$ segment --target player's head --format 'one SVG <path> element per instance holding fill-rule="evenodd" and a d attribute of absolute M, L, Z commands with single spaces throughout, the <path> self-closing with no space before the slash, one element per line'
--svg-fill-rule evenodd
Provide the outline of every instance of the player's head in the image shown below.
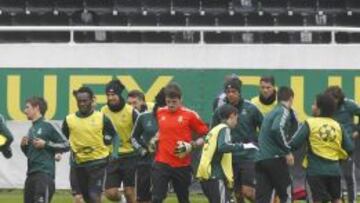
<path fill-rule="evenodd" d="M 240 79 L 238 78 L 232 78 L 224 83 L 224 91 L 226 95 L 226 97 L 230 104 L 234 105 L 238 104 L 239 101 L 241 97 L 241 91 L 242 83 Z"/>
<path fill-rule="evenodd" d="M 270 98 L 276 98 L 275 80 L 273 76 L 262 76 L 260 80 L 260 98 L 266 100 Z"/>
<path fill-rule="evenodd" d="M 339 106 L 343 104 L 344 103 L 345 95 L 342 90 L 339 86 L 332 86 L 328 87 L 325 91 L 325 93 L 330 95 L 334 98 L 336 103 L 337 103 L 337 106 Z"/>
<path fill-rule="evenodd" d="M 181 106 L 182 92 L 180 86 L 176 83 L 172 82 L 165 87 L 164 92 L 165 96 L 165 100 L 166 104 L 170 111 L 175 111 Z"/>
<path fill-rule="evenodd" d="M 118 111 L 122 109 L 122 108 L 125 104 L 125 102 L 121 95 L 125 87 L 124 86 L 121 82 L 121 81 L 117 79 L 113 79 L 106 85 L 105 90 L 107 98 L 107 104 L 111 111 Z"/>
<path fill-rule="evenodd" d="M 128 93 L 127 103 L 132 106 L 139 111 L 141 111 L 143 105 L 145 105 L 145 97 L 144 93 L 138 90 L 133 90 Z"/>
<path fill-rule="evenodd" d="M 237 126 L 238 115 L 238 111 L 234 106 L 227 104 L 225 104 L 220 107 L 219 108 L 219 114 L 222 121 L 223 122 L 225 122 L 231 128 L 235 128 L 236 124 Z"/>
<path fill-rule="evenodd" d="M 45 114 L 47 110 L 47 103 L 44 98 L 40 97 L 31 97 L 26 100 L 24 112 L 29 120 L 33 120 L 45 115 Z"/>
<path fill-rule="evenodd" d="M 165 88 L 162 88 L 155 97 L 155 104 L 153 108 L 153 112 L 155 116 L 156 114 L 156 112 L 159 107 L 163 107 L 166 106 L 165 95 Z"/>
<path fill-rule="evenodd" d="M 283 86 L 278 89 L 277 96 L 278 102 L 284 103 L 289 107 L 291 107 L 293 102 L 294 97 L 294 93 L 292 89 L 289 87 Z"/>
<path fill-rule="evenodd" d="M 93 91 L 88 87 L 84 86 L 78 89 L 73 91 L 73 94 L 76 99 L 79 112 L 83 114 L 87 114 L 93 111 L 94 95 Z"/>
<path fill-rule="evenodd" d="M 328 117 L 332 117 L 336 110 L 336 102 L 333 96 L 329 94 L 325 93 L 324 94 L 320 94 L 316 96 L 316 99 L 312 107 L 312 111 L 314 116 Z"/>

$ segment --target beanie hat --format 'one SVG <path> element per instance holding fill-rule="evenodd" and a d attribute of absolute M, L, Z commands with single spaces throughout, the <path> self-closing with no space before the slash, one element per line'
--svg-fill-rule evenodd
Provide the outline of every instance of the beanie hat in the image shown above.
<path fill-rule="evenodd" d="M 121 81 L 117 79 L 114 79 L 107 84 L 105 89 L 106 93 L 114 93 L 118 95 L 120 97 L 121 97 L 122 91 L 123 91 L 125 87 L 124 86 L 121 82 Z"/>
<path fill-rule="evenodd" d="M 224 91 L 225 91 L 229 88 L 233 88 L 237 90 L 239 92 L 241 92 L 241 88 L 242 84 L 241 80 L 237 78 L 231 78 L 231 79 L 225 82 L 224 85 Z"/>

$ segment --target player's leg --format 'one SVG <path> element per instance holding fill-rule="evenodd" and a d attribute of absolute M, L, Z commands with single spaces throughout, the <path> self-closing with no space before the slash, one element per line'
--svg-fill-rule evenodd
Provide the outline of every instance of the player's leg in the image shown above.
<path fill-rule="evenodd" d="M 241 188 L 242 197 L 246 198 L 247 199 L 252 202 L 256 201 L 255 200 L 255 163 L 252 161 L 243 161 L 240 166 Z"/>
<path fill-rule="evenodd" d="M 341 177 L 339 176 L 329 176 L 327 179 L 327 188 L 329 195 L 330 193 L 332 203 L 340 203 L 341 201 Z M 349 200 L 348 202 L 350 202 Z"/>
<path fill-rule="evenodd" d="M 189 166 L 186 167 L 172 168 L 171 176 L 171 180 L 173 184 L 174 190 L 177 196 L 178 202 L 181 203 L 190 203 L 189 198 L 189 188 L 191 184 L 191 167 Z"/>
<path fill-rule="evenodd" d="M 150 189 L 151 185 L 151 165 L 149 164 L 142 164 L 137 167 L 136 184 L 136 188 L 137 202 L 140 203 L 150 203 L 151 201 L 151 193 Z"/>
<path fill-rule="evenodd" d="M 122 169 L 124 174 L 123 180 L 124 186 L 124 192 L 127 203 L 134 203 L 136 202 L 135 185 L 135 177 L 136 171 L 137 157 L 128 157 L 123 159 L 123 165 L 119 167 L 123 168 Z"/>
<path fill-rule="evenodd" d="M 88 167 L 89 181 L 88 189 L 89 193 L 90 202 L 93 203 L 101 203 L 101 196 L 102 196 L 105 179 L 105 173 L 107 164 L 99 164 L 99 165 Z"/>
<path fill-rule="evenodd" d="M 153 165 L 151 174 L 152 190 L 152 203 L 162 203 L 165 198 L 166 198 L 167 194 L 169 179 L 170 181 L 171 170 L 170 166 L 169 166 L 165 164 L 155 162 Z"/>
<path fill-rule="evenodd" d="M 233 163 L 233 167 L 234 181 L 234 193 L 236 200 L 237 203 L 243 203 L 244 201 L 242 194 L 242 188 L 240 170 L 240 163 Z"/>
<path fill-rule="evenodd" d="M 51 202 L 52 197 L 55 191 L 55 184 L 53 178 L 48 175 L 44 173 L 36 173 L 38 174 L 34 174 L 35 178 L 33 188 L 34 186 L 33 201 L 35 203 L 47 203 Z"/>
<path fill-rule="evenodd" d="M 307 176 L 307 182 L 310 188 L 312 199 L 314 203 L 318 203 L 330 201 L 332 199 L 330 195 L 327 190 L 327 180 L 328 176 Z"/>
<path fill-rule="evenodd" d="M 71 190 L 73 198 L 73 202 L 76 203 L 82 203 L 84 202 L 83 199 L 80 189 L 79 185 L 75 172 L 75 167 L 71 166 L 70 169 L 70 173 L 69 177 L 70 181 Z"/>
<path fill-rule="evenodd" d="M 271 200 L 272 195 L 273 191 L 273 186 L 266 167 L 264 162 L 266 162 L 266 160 L 264 160 L 256 163 L 255 167 L 256 173 L 256 202 L 259 203 L 269 203 Z"/>
<path fill-rule="evenodd" d="M 32 175 L 28 175 L 25 181 L 24 192 L 24 203 L 31 203 L 33 202 L 34 186 Z"/>
<path fill-rule="evenodd" d="M 272 159 L 267 162 L 265 166 L 267 170 L 269 173 L 268 174 L 273 185 L 275 189 L 276 194 L 279 196 L 280 200 L 281 203 L 290 202 L 292 197 L 291 182 L 289 168 L 286 162 L 285 158 L 281 157 L 283 158 Z"/>
<path fill-rule="evenodd" d="M 349 158 L 349 159 L 342 162 L 341 161 L 341 166 L 344 179 L 345 179 L 348 196 L 348 202 L 350 203 L 354 203 L 356 199 L 356 185 L 355 170 L 355 166 L 354 162 L 352 158 Z"/>
<path fill-rule="evenodd" d="M 229 193 L 223 180 L 214 179 L 210 179 L 210 180 L 200 182 L 201 184 L 202 189 L 205 195 L 209 201 L 211 203 L 228 203 L 230 202 Z"/>
<path fill-rule="evenodd" d="M 86 203 L 88 203 L 90 200 L 89 192 L 88 188 L 89 182 L 89 175 L 87 170 L 86 167 L 76 167 L 75 169 L 75 173 L 78 183 L 79 188 L 83 198 Z"/>
<path fill-rule="evenodd" d="M 117 161 L 111 161 L 108 165 L 106 171 L 105 191 L 105 195 L 109 200 L 114 201 L 120 201 L 122 193 L 119 191 L 120 185 L 121 187 L 122 177 L 125 175 L 120 173 L 120 164 L 121 164 L 119 160 L 115 160 Z"/>

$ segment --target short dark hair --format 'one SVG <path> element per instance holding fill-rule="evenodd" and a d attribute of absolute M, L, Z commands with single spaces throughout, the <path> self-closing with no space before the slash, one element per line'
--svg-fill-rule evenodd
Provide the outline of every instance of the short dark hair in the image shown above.
<path fill-rule="evenodd" d="M 232 114 L 238 114 L 238 109 L 233 106 L 229 104 L 225 104 L 221 106 L 220 105 L 218 112 L 219 110 L 219 115 L 221 119 L 222 120 L 227 120 L 230 116 Z"/>
<path fill-rule="evenodd" d="M 139 99 L 140 100 L 145 101 L 145 97 L 144 93 L 138 90 L 133 90 L 129 92 L 128 93 L 128 97 L 135 97 Z"/>
<path fill-rule="evenodd" d="M 42 116 L 44 116 L 46 112 L 48 107 L 47 104 L 46 100 L 45 99 L 41 97 L 34 96 L 29 98 L 26 101 L 26 103 L 28 103 L 33 107 L 37 107 L 35 106 L 39 107 L 39 110 Z"/>
<path fill-rule="evenodd" d="M 280 87 L 277 93 L 277 97 L 278 101 L 288 101 L 289 99 L 294 97 L 294 93 L 292 89 L 289 87 L 283 86 L 281 87 Z"/>
<path fill-rule="evenodd" d="M 91 99 L 94 97 L 94 93 L 93 92 L 90 88 L 86 86 L 84 86 L 80 87 L 78 90 L 74 90 L 73 92 L 73 96 L 76 97 L 78 97 L 76 96 L 80 93 L 88 93 Z"/>
<path fill-rule="evenodd" d="M 332 86 L 328 87 L 325 91 L 325 94 L 328 94 L 332 96 L 337 100 L 338 100 L 338 104 L 340 105 L 344 102 L 345 96 L 344 92 L 342 90 L 339 86 Z"/>
<path fill-rule="evenodd" d="M 337 107 L 336 108 L 336 103 L 334 98 L 332 95 L 325 93 L 324 94 L 320 94 L 316 96 L 316 105 L 320 110 L 320 116 L 328 117 L 332 117 L 335 112 Z"/>
<path fill-rule="evenodd" d="M 274 86 L 275 84 L 275 80 L 273 76 L 263 76 L 260 78 L 260 82 L 270 83 L 270 84 Z"/>
<path fill-rule="evenodd" d="M 165 87 L 164 94 L 165 92 L 165 97 L 172 98 L 177 98 L 181 99 L 182 97 L 182 92 L 180 87 L 177 83 L 173 82 L 169 84 Z"/>

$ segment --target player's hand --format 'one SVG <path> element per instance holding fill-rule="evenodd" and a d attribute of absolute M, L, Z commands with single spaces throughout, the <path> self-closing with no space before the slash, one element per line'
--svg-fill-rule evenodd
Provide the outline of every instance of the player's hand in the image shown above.
<path fill-rule="evenodd" d="M 293 153 L 290 153 L 285 156 L 287 165 L 289 166 L 293 166 L 294 164 L 294 158 L 292 154 Z"/>
<path fill-rule="evenodd" d="M 57 153 L 57 155 L 56 153 L 54 158 L 56 162 L 57 160 L 57 162 L 61 161 L 62 157 L 62 154 L 61 153 Z"/>
<path fill-rule="evenodd" d="M 243 145 L 244 149 L 252 149 L 259 150 L 259 148 L 254 144 L 250 142 L 251 143 L 244 143 Z"/>
<path fill-rule="evenodd" d="M 358 131 L 354 131 L 352 135 L 353 140 L 354 139 L 357 139 L 359 136 L 359 132 Z"/>
<path fill-rule="evenodd" d="M 149 142 L 148 150 L 146 150 L 150 153 L 154 153 L 156 150 L 159 139 L 158 138 L 158 134 L 156 134 Z"/>
<path fill-rule="evenodd" d="M 27 136 L 23 136 L 21 140 L 21 146 L 25 146 L 29 144 L 29 137 Z"/>
<path fill-rule="evenodd" d="M 38 138 L 36 138 L 32 141 L 32 145 L 37 149 L 41 149 L 45 148 L 45 146 L 46 142 L 42 139 Z"/>
<path fill-rule="evenodd" d="M 143 157 L 147 155 L 149 153 L 148 150 L 144 149 L 146 148 L 141 148 L 139 151 L 141 157 Z"/>
<path fill-rule="evenodd" d="M 191 152 L 192 148 L 192 147 L 191 143 L 190 143 L 183 141 L 177 141 L 177 146 L 176 146 L 174 151 L 175 155 L 179 157 L 179 158 L 183 158 L 184 157 Z"/>

